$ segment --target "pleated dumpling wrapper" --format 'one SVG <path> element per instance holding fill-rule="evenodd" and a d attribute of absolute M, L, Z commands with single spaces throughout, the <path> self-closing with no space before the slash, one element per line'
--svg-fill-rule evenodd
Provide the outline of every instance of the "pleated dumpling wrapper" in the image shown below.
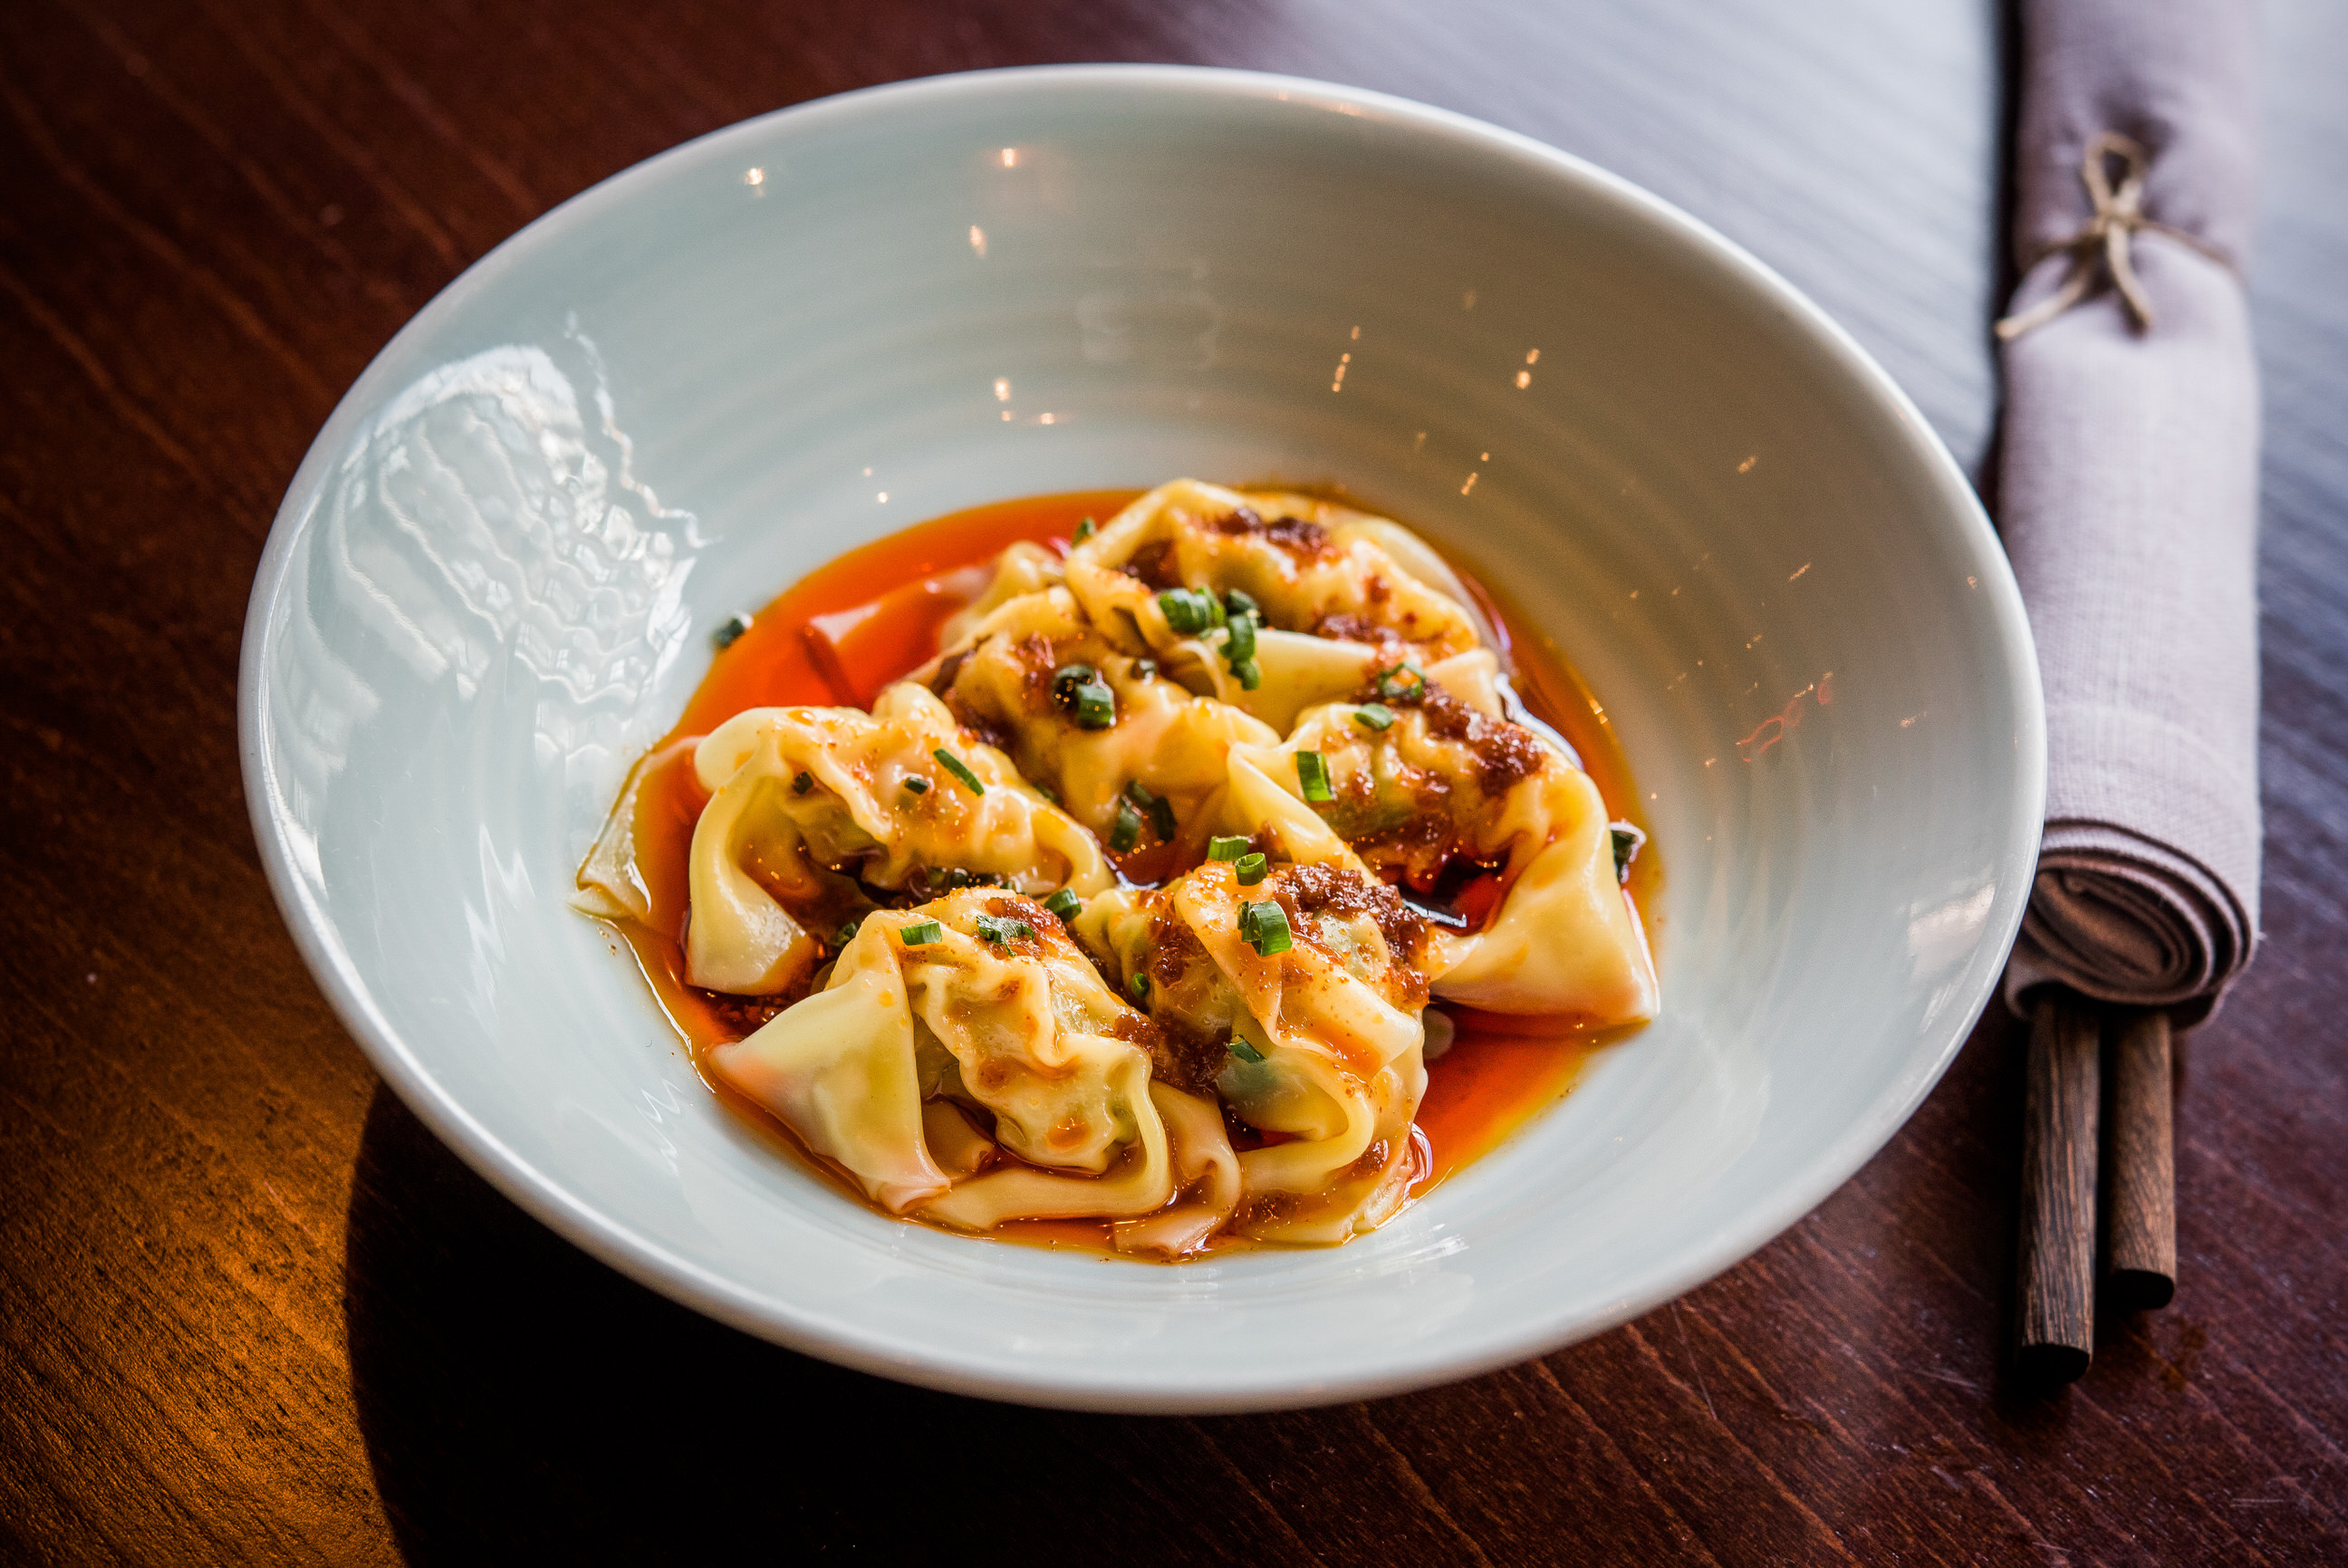
<path fill-rule="evenodd" d="M 1152 658 L 1122 653 L 1089 624 L 1066 587 L 1052 587 L 1010 598 L 968 626 L 963 639 L 911 677 L 939 693 L 951 711 L 966 725 L 994 738 L 1026 777 L 1050 788 L 1066 811 L 1116 848 L 1150 842 L 1157 833 L 1146 803 L 1162 798 L 1180 820 L 1225 782 L 1227 752 L 1233 743 L 1272 744 L 1279 737 L 1269 727 L 1234 707 L 1194 695 L 1164 676 Z"/>
<path fill-rule="evenodd" d="M 829 935 L 874 903 L 860 888 L 902 890 L 936 867 L 994 876 L 1017 892 L 1045 894 L 1064 886 L 1090 896 L 1113 880 L 1093 836 L 1021 778 L 1006 757 L 960 727 L 943 703 L 921 686 L 900 683 L 884 688 L 870 714 L 836 707 L 752 708 L 732 717 L 702 740 L 694 757 L 697 776 L 712 795 L 695 829 L 689 858 L 691 915 L 685 942 L 688 978 L 696 985 L 745 995 L 788 992 L 813 972 Z"/>
<path fill-rule="evenodd" d="M 1424 948 L 1425 925 L 1392 891 L 1354 871 L 1333 866 L 1282 866 L 1248 886 L 1230 862 L 1210 861 L 1159 890 L 1121 889 L 1089 903 L 1076 920 L 1080 937 L 1118 972 L 1130 995 L 1139 991 L 1165 1037 L 1159 1059 L 1168 1079 L 1213 1090 L 1249 1125 L 1286 1140 L 1238 1153 L 1242 1195 L 1232 1229 L 1258 1240 L 1328 1244 L 1377 1227 L 1406 1199 L 1415 1170 L 1412 1119 L 1426 1086 L 1420 1013 L 1427 995 L 1413 961 Z"/>
<path fill-rule="evenodd" d="M 1432 933 L 1428 965 L 1436 996 L 1501 1013 L 1571 1016 L 1601 1027 L 1653 1018 L 1658 995 L 1652 957 L 1635 911 L 1622 887 L 1608 815 L 1596 784 L 1558 747 L 1531 727 L 1496 717 L 1446 688 L 1440 665 L 1426 678 L 1405 682 L 1379 704 L 1332 703 L 1304 713 L 1281 746 L 1232 748 L 1231 787 L 1218 803 L 1220 830 L 1264 836 L 1296 859 L 1363 866 L 1375 876 L 1429 891 L 1456 865 L 1484 869 L 1496 880 L 1500 898 L 1478 931 Z"/>
<path fill-rule="evenodd" d="M 1276 492 L 1241 492 L 1183 479 L 1152 490 L 1071 551 L 1065 568 L 1066 583 L 1089 621 L 1119 652 L 1149 656 L 1185 687 L 1239 707 L 1283 733 L 1303 708 L 1360 690 L 1381 669 L 1408 660 L 1422 665 L 1475 650 L 1489 642 L 1482 617 L 1448 566 L 1399 525 L 1306 497 Z M 1231 603 L 1253 604 L 1255 614 L 1232 616 Z"/>
<path fill-rule="evenodd" d="M 1056 917 L 1029 898 L 973 887 L 910 910 L 869 914 L 837 961 L 826 987 L 784 1011 L 747 1038 L 711 1051 L 713 1071 L 781 1119 L 815 1152 L 839 1163 L 882 1206 L 977 1232 L 1019 1219 L 1104 1218 L 1117 1222 L 1120 1247 L 1174 1253 L 1192 1249 L 1220 1226 L 1239 1197 L 1239 1170 L 1212 1103 L 1150 1080 L 1152 1023 L 1115 995 Z"/>

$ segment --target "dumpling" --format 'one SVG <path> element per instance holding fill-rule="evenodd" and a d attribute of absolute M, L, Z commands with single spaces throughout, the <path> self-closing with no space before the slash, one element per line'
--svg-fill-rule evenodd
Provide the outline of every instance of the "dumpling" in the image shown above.
<path fill-rule="evenodd" d="M 1448 899 L 1462 877 L 1488 876 L 1500 895 L 1477 929 L 1433 933 L 1429 969 L 1436 995 L 1497 1012 L 1574 1015 L 1604 1026 L 1652 1018 L 1658 997 L 1651 957 L 1634 910 L 1620 886 L 1608 817 L 1595 783 L 1529 727 L 1488 717 L 1430 679 L 1388 690 L 1378 707 L 1333 703 L 1304 714 L 1281 747 L 1232 748 L 1232 785 L 1217 804 L 1224 830 L 1264 834 L 1297 857 L 1343 864 L 1326 841 L 1340 841 L 1359 865 L 1433 899 Z M 1308 800 L 1303 769 L 1325 777 L 1327 799 Z"/>
<path fill-rule="evenodd" d="M 702 740 L 695 755 L 695 772 L 712 797 L 695 829 L 688 863 L 691 916 L 685 941 L 688 979 L 695 985 L 747 995 L 788 991 L 811 973 L 831 932 L 874 904 L 868 889 L 924 888 L 930 870 L 946 868 L 996 878 L 1014 890 L 1041 894 L 1066 885 L 1089 896 L 1113 880 L 1094 837 L 1022 779 L 1004 755 L 960 728 L 942 702 L 920 686 L 901 683 L 884 689 L 870 714 L 844 708 L 753 708 L 732 717 Z"/>
<path fill-rule="evenodd" d="M 1056 917 L 1028 899 L 993 889 L 965 889 L 912 910 L 868 915 L 839 958 L 826 989 L 789 1007 L 747 1039 L 712 1051 L 712 1070 L 779 1116 L 816 1151 L 840 1163 L 885 1207 L 983 1232 L 1008 1220 L 1082 1217 L 1167 1222 L 1133 1232 L 1130 1250 L 1188 1251 L 1221 1225 L 1237 1196 L 1234 1161 L 1220 1121 L 1179 1092 L 1149 1081 L 1154 1025 L 1112 993 Z"/>
<path fill-rule="evenodd" d="M 938 693 L 955 717 L 1006 751 L 1025 777 L 1048 785 L 1067 812 L 1117 849 L 1159 838 L 1149 800 L 1163 798 L 1178 823 L 1224 783 L 1226 753 L 1233 743 L 1275 744 L 1276 732 L 1235 708 L 1194 695 L 1161 675 L 1153 660 L 1123 653 L 1090 626 L 1066 588 L 1048 588 L 1004 601 L 913 677 Z"/>
<path fill-rule="evenodd" d="M 1284 1140 L 1237 1153 L 1242 1195 L 1233 1229 L 1254 1239 L 1326 1243 L 1376 1227 L 1403 1202 L 1414 1171 L 1412 1119 L 1425 1088 L 1420 1012 L 1427 995 L 1418 968 L 1427 941 L 1425 923 L 1391 890 L 1354 870 L 1328 865 L 1276 867 L 1256 886 L 1241 886 L 1231 863 L 1208 862 L 1159 891 L 1120 890 L 1091 902 L 1076 920 L 1079 935 L 1145 1003 L 1165 1037 L 1159 1054 L 1160 1077 L 1186 1088 L 1212 1088 L 1247 1124 Z"/>
<path fill-rule="evenodd" d="M 1479 617 L 1470 605 L 1414 575 L 1388 550 L 1389 538 L 1359 514 L 1276 492 L 1240 493 L 1192 480 L 1177 480 L 1136 500 L 1091 538 L 1075 546 L 1064 568 L 1067 587 L 1102 636 L 1128 655 L 1150 655 L 1189 689 L 1233 704 L 1283 731 L 1303 708 L 1361 688 L 1378 669 L 1409 659 L 1423 665 L 1479 646 Z M 1247 629 L 1231 626 L 1227 607 L 1237 593 L 1260 612 Z"/>

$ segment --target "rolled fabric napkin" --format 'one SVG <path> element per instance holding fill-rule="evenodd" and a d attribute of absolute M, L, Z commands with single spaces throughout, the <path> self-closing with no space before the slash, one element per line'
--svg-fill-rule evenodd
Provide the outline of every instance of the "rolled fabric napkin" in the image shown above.
<path fill-rule="evenodd" d="M 2006 393 L 2000 496 L 2003 535 L 2038 643 L 2049 729 L 2047 820 L 2036 882 L 2004 985 L 2008 1004 L 2026 1013 L 2032 989 L 2054 982 L 2106 1002 L 2168 1007 L 2180 1026 L 2205 1017 L 2255 949 L 2260 852 L 2255 578 L 2259 398 L 2241 275 L 2255 216 L 2255 11 L 2224 0 L 2025 0 L 2015 235 L 2026 271 L 2001 332 Z"/>

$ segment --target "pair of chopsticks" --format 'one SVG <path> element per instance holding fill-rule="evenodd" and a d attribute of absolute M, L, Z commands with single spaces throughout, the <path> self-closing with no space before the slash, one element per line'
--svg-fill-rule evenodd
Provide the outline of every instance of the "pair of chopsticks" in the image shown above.
<path fill-rule="evenodd" d="M 2018 1285 L 2017 1369 L 2028 1379 L 2045 1384 L 2069 1383 L 2085 1374 L 2092 1359 L 2100 1174 L 2110 1178 L 2103 1216 L 2108 1259 L 2103 1283 L 2110 1303 L 2128 1311 L 2167 1306 L 2175 1293 L 2176 1251 L 2170 1019 L 2165 1010 L 2111 1007 L 2051 986 L 2034 1003 L 2028 1051 Z M 2109 1130 L 2103 1130 L 2105 1047 L 2108 1038 L 2113 1078 Z"/>

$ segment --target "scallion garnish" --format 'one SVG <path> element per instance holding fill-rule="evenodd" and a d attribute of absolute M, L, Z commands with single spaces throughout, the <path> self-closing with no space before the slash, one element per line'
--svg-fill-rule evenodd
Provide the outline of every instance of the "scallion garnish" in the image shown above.
<path fill-rule="evenodd" d="M 1145 973 L 1136 973 L 1128 981 L 1128 989 L 1137 1002 L 1146 1002 L 1151 987 L 1148 975 Z"/>
<path fill-rule="evenodd" d="M 1194 635 L 1210 629 L 1221 616 L 1220 607 L 1209 594 L 1186 588 L 1162 590 L 1158 596 L 1158 603 L 1170 629 L 1181 635 Z"/>
<path fill-rule="evenodd" d="M 1354 715 L 1355 721 L 1374 732 L 1384 732 L 1393 726 L 1396 717 L 1393 709 L 1380 703 L 1371 703 L 1359 706 Z"/>
<path fill-rule="evenodd" d="M 1081 543 L 1092 537 L 1097 531 L 1097 526 L 1094 519 L 1086 516 L 1078 525 L 1073 536 L 1073 542 Z"/>
<path fill-rule="evenodd" d="M 1241 935 L 1262 956 L 1271 956 L 1290 951 L 1292 946 L 1292 934 L 1283 909 L 1276 902 L 1242 903 L 1239 923 Z"/>
<path fill-rule="evenodd" d="M 940 923 L 932 918 L 900 928 L 899 934 L 901 941 L 908 945 L 919 945 L 935 943 L 941 939 L 942 933 Z"/>
<path fill-rule="evenodd" d="M 1379 671 L 1375 678 L 1375 688 L 1378 696 L 1386 700 L 1413 699 L 1425 695 L 1426 676 L 1414 662 L 1406 660 Z M 1412 677 L 1407 681 L 1401 679 L 1406 675 Z"/>
<path fill-rule="evenodd" d="M 833 944 L 837 947 L 844 947 L 853 939 L 860 928 L 862 917 L 859 916 L 849 920 L 842 924 L 834 934 Z"/>
<path fill-rule="evenodd" d="M 943 768 L 974 795 L 983 795 L 986 788 L 977 775 L 945 748 L 933 748 L 932 756 Z"/>
<path fill-rule="evenodd" d="M 1224 651 L 1228 661 L 1234 667 L 1255 657 L 1257 647 L 1257 621 L 1251 613 L 1245 614 L 1234 614 L 1230 618 Z"/>
<path fill-rule="evenodd" d="M 903 789 L 918 796 L 926 793 L 930 788 L 929 780 L 919 776 L 908 776 L 903 782 Z"/>
<path fill-rule="evenodd" d="M 1044 907 L 1065 923 L 1073 919 L 1082 909 L 1082 901 L 1071 889 L 1063 887 L 1043 901 Z"/>
<path fill-rule="evenodd" d="M 1644 831 L 1629 821 L 1616 821 L 1609 824 L 1612 839 L 1612 853 L 1619 882 L 1627 883 L 1631 866 L 1647 839 Z"/>
<path fill-rule="evenodd" d="M 973 923 L 979 934 L 988 941 L 998 944 L 1015 940 L 1030 939 L 1035 935 L 1034 927 L 1028 923 L 1011 918 L 982 913 L 974 917 Z"/>
<path fill-rule="evenodd" d="M 714 630 L 711 640 L 718 651 L 726 650 L 750 630 L 754 623 L 754 617 L 747 613 L 736 613 Z"/>
<path fill-rule="evenodd" d="M 1120 799 L 1117 803 L 1109 838 L 1109 849 L 1117 853 L 1131 850 L 1138 841 L 1141 824 L 1141 818 L 1129 802 Z"/>
<path fill-rule="evenodd" d="M 1177 822 L 1171 802 L 1152 791 L 1138 779 L 1128 783 L 1125 792 L 1126 799 L 1147 814 L 1151 826 L 1161 841 L 1170 842 L 1175 835 Z"/>
<path fill-rule="evenodd" d="M 1234 619 L 1243 616 L 1261 618 L 1262 613 L 1259 603 L 1242 590 L 1231 589 L 1223 593 L 1223 603 L 1229 616 Z"/>
<path fill-rule="evenodd" d="M 1246 837 L 1217 835 L 1210 838 L 1208 848 L 1209 860 L 1216 861 L 1235 861 L 1247 852 L 1250 841 Z"/>
<path fill-rule="evenodd" d="M 1228 1047 L 1230 1054 L 1247 1063 L 1259 1064 L 1266 1060 L 1266 1055 L 1242 1037 L 1233 1037 Z"/>
<path fill-rule="evenodd" d="M 1115 692 L 1107 686 L 1098 680 L 1076 688 L 1074 695 L 1074 715 L 1079 728 L 1100 729 L 1111 727 L 1116 721 Z"/>
<path fill-rule="evenodd" d="M 1231 670 L 1242 690 L 1251 691 L 1258 689 L 1262 683 L 1262 673 L 1260 665 L 1255 659 L 1249 659 L 1234 665 Z"/>
<path fill-rule="evenodd" d="M 1309 802 L 1323 803 L 1333 801 L 1334 798 L 1325 758 L 1318 751 L 1303 750 L 1296 754 L 1295 764 L 1303 799 Z"/>
<path fill-rule="evenodd" d="M 1262 882 L 1268 873 L 1268 858 L 1262 852 L 1250 852 L 1241 856 L 1235 863 L 1234 868 L 1239 884 L 1242 886 L 1252 886 Z"/>

